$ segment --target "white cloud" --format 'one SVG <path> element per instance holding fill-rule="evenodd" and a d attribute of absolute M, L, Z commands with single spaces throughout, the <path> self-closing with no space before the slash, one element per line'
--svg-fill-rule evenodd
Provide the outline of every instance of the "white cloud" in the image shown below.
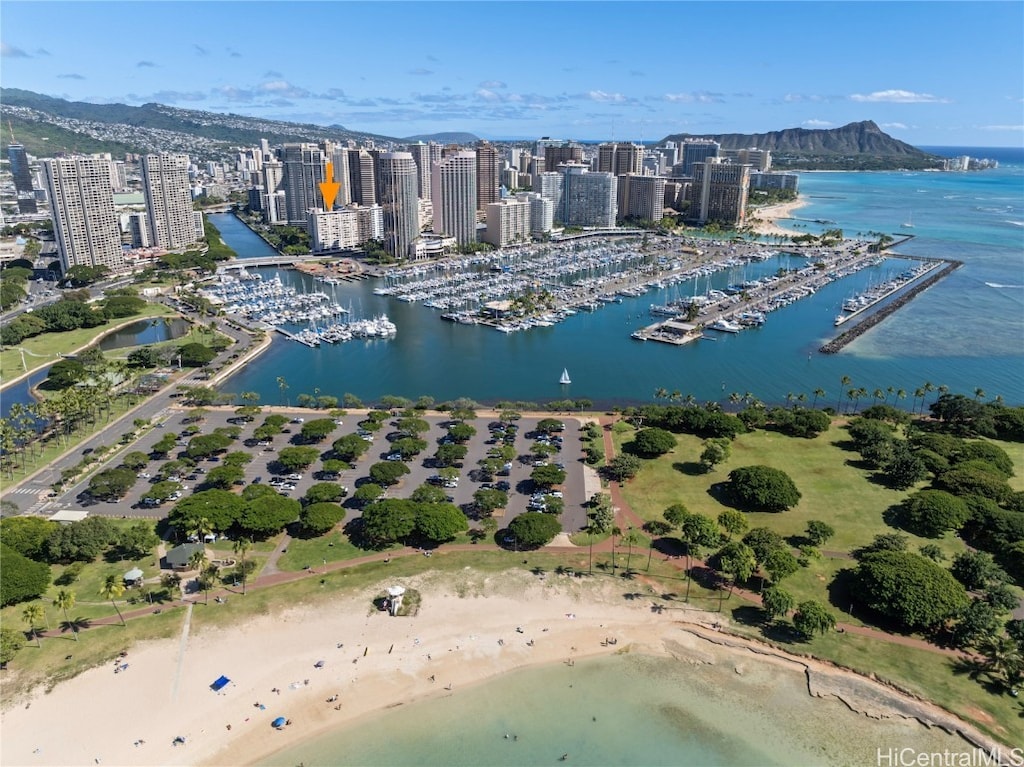
<path fill-rule="evenodd" d="M 505 82 L 498 80 L 487 80 L 480 83 L 479 86 L 482 89 L 488 89 L 505 88 L 508 86 Z"/>
<path fill-rule="evenodd" d="M 906 130 L 909 128 L 906 124 L 899 122 L 892 122 L 890 123 L 882 123 L 880 127 L 887 129 Z"/>
<path fill-rule="evenodd" d="M 586 93 L 586 97 L 591 100 L 604 103 L 612 102 L 617 103 L 626 102 L 626 97 L 620 93 L 609 93 L 599 90 L 593 90 Z"/>
<path fill-rule="evenodd" d="M 802 121 L 801 125 L 811 128 L 826 128 L 835 124 L 827 120 L 812 119 Z"/>
<path fill-rule="evenodd" d="M 672 93 L 665 94 L 663 98 L 667 101 L 677 103 L 723 103 L 722 94 L 703 91 L 696 91 L 694 92 Z"/>
<path fill-rule="evenodd" d="M 925 93 L 919 93 L 898 89 L 890 89 L 867 94 L 853 94 L 848 97 L 852 100 L 859 102 L 917 103 L 950 103 L 949 99 L 944 98 Z"/>
<path fill-rule="evenodd" d="M 1019 132 L 1024 131 L 1024 125 L 987 125 L 983 126 L 979 126 L 979 130 L 996 131 Z"/>

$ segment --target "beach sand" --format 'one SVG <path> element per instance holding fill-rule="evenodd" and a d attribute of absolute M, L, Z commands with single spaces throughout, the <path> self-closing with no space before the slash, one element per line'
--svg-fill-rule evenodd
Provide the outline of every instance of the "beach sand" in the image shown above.
<path fill-rule="evenodd" d="M 460 574 L 425 574 L 403 581 L 421 592 L 424 603 L 416 617 L 391 617 L 374 609 L 371 602 L 389 583 L 314 605 L 293 605 L 229 629 L 190 630 L 188 614 L 183 614 L 181 638 L 145 643 L 131 649 L 124 672 L 114 674 L 112 665 L 90 670 L 46 693 L 40 690 L 2 712 L 2 765 L 245 765 L 337 726 L 394 706 L 445 694 L 515 669 L 622 651 L 679 657 L 690 662 L 743 661 L 781 665 L 791 671 L 808 669 L 809 694 L 840 697 L 849 707 L 877 718 L 922 719 L 951 731 L 969 729 L 939 709 L 903 697 L 861 677 L 715 632 L 713 626 L 721 615 L 679 610 L 652 610 L 652 598 L 623 600 L 622 583 L 514 571 L 487 575 L 468 570 Z M 232 680 L 220 693 L 209 687 L 222 673 Z M 281 715 L 293 723 L 277 731 L 270 723 Z M 185 744 L 172 745 L 180 735 Z"/>
<path fill-rule="evenodd" d="M 747 222 L 753 231 L 759 234 L 789 236 L 798 233 L 793 228 L 787 228 L 787 224 L 791 227 L 793 222 L 786 220 L 791 218 L 794 212 L 807 204 L 806 200 L 798 197 L 795 201 L 755 208 L 748 210 Z"/>

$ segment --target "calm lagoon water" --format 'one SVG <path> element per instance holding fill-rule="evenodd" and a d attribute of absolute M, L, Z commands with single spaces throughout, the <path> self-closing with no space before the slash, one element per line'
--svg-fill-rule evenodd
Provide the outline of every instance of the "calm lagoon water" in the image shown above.
<path fill-rule="evenodd" d="M 581 661 L 571 668 L 560 664 L 519 671 L 444 698 L 414 704 L 368 718 L 262 760 L 260 765 L 279 767 L 334 765 L 408 767 L 430 765 L 495 767 L 557 764 L 564 753 L 570 765 L 641 765 L 648 767 L 687 765 L 748 765 L 875 764 L 875 747 L 894 745 L 924 750 L 961 749 L 963 741 L 912 722 L 877 722 L 852 712 L 840 701 L 811 698 L 803 673 L 748 660 L 704 665 L 642 655 L 623 655 Z"/>
<path fill-rule="evenodd" d="M 386 312 L 399 328 L 392 341 L 356 342 L 314 349 L 280 339 L 260 360 L 231 379 L 224 388 L 236 392 L 256 390 L 266 403 L 280 400 L 277 377 L 284 373 L 291 397 L 315 389 L 338 395 L 350 392 L 369 402 L 381 394 L 431 395 L 440 400 L 466 395 L 484 403 L 504 399 L 539 402 L 568 397 L 589 399 L 599 406 L 650 401 L 659 386 L 703 399 L 725 400 L 730 392 L 751 392 L 766 402 L 784 402 L 787 395 L 826 390 L 825 402 L 837 397 L 843 375 L 870 391 L 891 386 L 911 393 L 926 381 L 968 394 L 981 386 L 990 398 L 1000 394 L 1009 401 L 1020 401 L 1024 367 L 1024 165 L 1020 152 L 1006 155 L 999 170 L 971 173 L 802 173 L 801 192 L 810 203 L 796 213 L 801 219 L 834 221 L 848 235 L 877 231 L 915 233 L 915 239 L 898 249 L 905 256 L 958 258 L 966 264 L 836 355 L 820 355 L 816 348 L 834 335 L 833 320 L 844 300 L 906 264 L 896 259 L 825 287 L 814 296 L 772 313 L 764 328 L 680 347 L 634 341 L 629 333 L 651 322 L 647 307 L 679 296 L 674 287 L 568 318 L 557 326 L 506 335 L 485 327 L 441 322 L 436 310 L 372 295 L 373 281 L 331 287 L 338 302 L 362 317 Z M 268 254 L 270 249 L 231 215 L 211 216 L 227 243 L 245 258 Z M 282 279 L 311 290 L 325 287 L 302 275 L 282 270 Z M 563 366 L 569 369 L 573 382 L 568 388 L 557 384 Z M 803 222 L 800 230 L 815 231 L 825 227 Z M 974 150 L 973 155 L 991 156 L 995 150 Z M 741 275 L 720 275 L 723 284 Z M 899 228 L 912 218 L 914 229 Z"/>

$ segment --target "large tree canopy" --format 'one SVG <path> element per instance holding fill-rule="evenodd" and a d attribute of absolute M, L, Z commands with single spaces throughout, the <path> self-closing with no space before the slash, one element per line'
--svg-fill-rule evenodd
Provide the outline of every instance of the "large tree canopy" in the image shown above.
<path fill-rule="evenodd" d="M 929 629 L 956 615 L 967 606 L 968 598 L 964 587 L 946 570 L 930 560 L 909 551 L 875 551 L 864 556 L 857 569 L 852 593 L 858 601 L 876 611 L 890 617 L 910 629 Z"/>
<path fill-rule="evenodd" d="M 734 469 L 729 476 L 729 490 L 734 500 L 741 508 L 757 511 L 782 511 L 798 504 L 801 495 L 792 480 L 784 471 L 767 466 L 755 465 Z"/>
<path fill-rule="evenodd" d="M 515 517 L 508 527 L 509 532 L 514 536 L 519 547 L 528 548 L 538 547 L 549 543 L 561 530 L 561 525 L 556 517 L 549 514 L 537 512 L 526 512 Z"/>
<path fill-rule="evenodd" d="M 6 544 L 0 542 L 0 567 L 4 575 L 0 580 L 0 605 L 5 606 L 36 598 L 45 592 L 50 583 L 50 567 L 44 563 L 33 561 Z"/>

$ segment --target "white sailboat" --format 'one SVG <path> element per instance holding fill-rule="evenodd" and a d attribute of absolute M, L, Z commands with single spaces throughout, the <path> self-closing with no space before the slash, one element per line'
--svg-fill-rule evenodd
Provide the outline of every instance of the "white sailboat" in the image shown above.
<path fill-rule="evenodd" d="M 901 224 L 901 228 L 915 228 L 912 220 L 912 211 L 909 212 L 907 221 Z"/>
<path fill-rule="evenodd" d="M 560 385 L 567 385 L 571 383 L 571 380 L 567 370 L 567 368 L 563 368 L 563 371 L 559 380 Z"/>

